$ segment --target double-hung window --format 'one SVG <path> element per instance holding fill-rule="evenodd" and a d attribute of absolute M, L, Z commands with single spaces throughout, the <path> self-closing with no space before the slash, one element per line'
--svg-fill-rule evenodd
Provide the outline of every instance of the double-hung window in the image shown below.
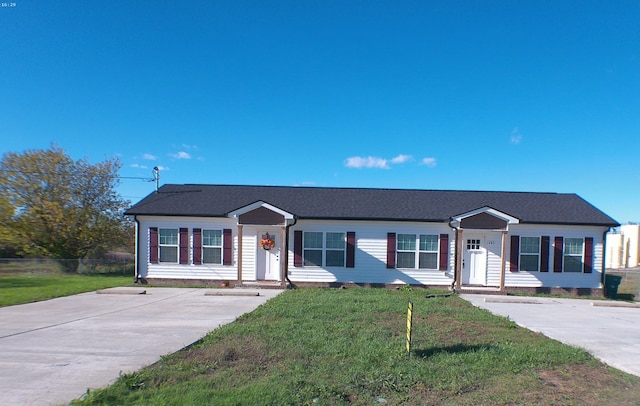
<path fill-rule="evenodd" d="M 520 270 L 524 271 L 528 271 L 535 272 L 539 271 L 540 257 L 540 237 L 520 237 Z"/>
<path fill-rule="evenodd" d="M 178 229 L 172 229 L 160 228 L 158 231 L 159 240 L 158 238 L 159 254 L 159 262 L 172 263 L 178 263 Z"/>
<path fill-rule="evenodd" d="M 583 246 L 584 240 L 581 238 L 566 238 L 564 241 L 564 247 L 563 268 L 564 272 L 583 272 Z"/>
<path fill-rule="evenodd" d="M 222 230 L 202 230 L 202 262 L 212 264 L 222 264 Z"/>
<path fill-rule="evenodd" d="M 397 234 L 397 268 L 416 268 L 416 263 L 418 264 L 417 268 L 422 269 L 437 269 L 438 265 L 438 235 Z"/>
<path fill-rule="evenodd" d="M 303 254 L 304 266 L 323 266 L 323 264 L 328 267 L 345 267 L 345 254 L 346 244 L 345 233 L 341 232 L 304 232 L 303 239 Z"/>

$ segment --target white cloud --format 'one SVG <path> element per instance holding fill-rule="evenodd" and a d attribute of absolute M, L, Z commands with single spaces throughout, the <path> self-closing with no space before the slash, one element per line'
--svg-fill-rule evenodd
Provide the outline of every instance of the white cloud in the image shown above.
<path fill-rule="evenodd" d="M 387 160 L 382 158 L 369 156 L 370 157 L 360 157 L 356 156 L 347 158 L 344 164 L 346 167 L 359 169 L 362 168 L 372 168 L 389 169 L 387 162 Z"/>
<path fill-rule="evenodd" d="M 511 131 L 510 142 L 513 144 L 519 144 L 522 140 L 523 137 L 522 134 L 520 134 L 518 127 L 516 127 Z"/>
<path fill-rule="evenodd" d="M 157 169 L 161 171 L 168 171 L 169 169 L 169 167 L 167 167 L 159 165 L 155 167 L 157 168 Z"/>
<path fill-rule="evenodd" d="M 130 167 L 135 168 L 147 169 L 147 166 L 145 165 L 141 165 L 137 163 L 134 163 L 130 165 Z"/>
<path fill-rule="evenodd" d="M 172 154 L 170 154 L 168 155 L 175 159 L 191 159 L 191 155 L 188 153 L 184 151 L 180 151 L 180 152 Z"/>
<path fill-rule="evenodd" d="M 157 159 L 157 157 L 151 154 L 146 153 L 142 155 L 142 159 L 148 160 L 152 160 L 153 161 Z"/>
<path fill-rule="evenodd" d="M 391 159 L 391 163 L 395 164 L 399 164 L 404 163 L 411 160 L 413 156 L 409 155 L 401 154 Z"/>
<path fill-rule="evenodd" d="M 421 164 L 432 168 L 436 166 L 437 162 L 436 163 L 436 158 L 430 157 L 426 157 L 421 160 Z"/>

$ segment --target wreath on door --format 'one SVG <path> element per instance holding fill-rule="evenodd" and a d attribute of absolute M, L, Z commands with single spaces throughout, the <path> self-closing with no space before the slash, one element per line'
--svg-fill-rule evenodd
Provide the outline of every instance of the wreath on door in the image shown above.
<path fill-rule="evenodd" d="M 260 244 L 261 248 L 265 250 L 270 250 L 275 247 L 275 243 L 271 236 L 267 233 L 266 235 L 261 238 Z"/>

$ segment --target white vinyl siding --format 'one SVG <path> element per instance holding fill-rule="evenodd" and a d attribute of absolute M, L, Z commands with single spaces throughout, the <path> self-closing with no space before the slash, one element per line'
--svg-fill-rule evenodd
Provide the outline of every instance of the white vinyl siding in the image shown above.
<path fill-rule="evenodd" d="M 289 245 L 288 275 L 291 282 L 347 283 L 404 284 L 438 286 L 446 287 L 450 286 L 453 280 L 455 259 L 454 250 L 455 239 L 452 230 L 447 224 L 428 223 L 354 221 L 329 220 L 299 220 L 295 226 L 290 228 L 290 241 L 293 241 L 293 235 L 296 230 L 306 232 L 317 232 L 330 233 L 339 230 L 351 231 L 355 233 L 355 268 L 349 268 L 345 267 L 313 266 L 294 267 L 294 244 Z M 387 235 L 390 231 L 399 234 L 411 234 L 415 236 L 449 234 L 448 254 L 448 266 L 445 272 L 426 272 L 416 267 L 412 268 L 398 268 L 390 269 L 386 267 L 387 255 Z"/>
<path fill-rule="evenodd" d="M 225 266 L 221 264 L 203 263 L 202 265 L 182 264 L 175 262 L 167 262 L 151 263 L 147 260 L 139 264 L 140 276 L 144 278 L 161 279 L 222 280 L 237 280 L 238 272 L 236 266 Z M 199 228 L 205 230 L 215 230 L 232 229 L 237 226 L 235 219 L 217 218 L 189 217 L 155 216 L 137 216 L 141 228 L 158 227 L 159 235 L 161 229 L 176 229 L 178 242 L 174 247 L 179 245 L 179 228 L 189 228 L 188 239 L 189 252 L 193 252 L 193 228 Z M 251 260 L 251 251 L 245 249 L 243 260 L 245 264 L 244 274 L 250 277 L 252 267 L 246 263 Z M 237 234 L 233 233 L 232 248 L 235 265 L 237 260 L 237 245 L 238 241 Z M 142 242 L 141 249 L 148 250 L 150 242 L 148 237 L 146 242 Z M 246 234 L 242 245 L 248 243 Z M 158 234 L 158 243 L 160 247 L 160 238 Z M 177 253 L 179 261 L 179 248 Z M 253 239 L 253 245 L 257 244 Z M 146 258 L 150 255 L 146 253 Z"/>
<path fill-rule="evenodd" d="M 510 225 L 509 235 L 541 236 L 550 236 L 550 242 L 548 264 L 549 272 L 529 272 L 525 271 L 515 272 L 509 272 L 507 259 L 507 269 L 505 275 L 505 287 L 529 287 L 596 288 L 601 288 L 601 281 L 603 254 L 603 243 L 602 236 L 604 231 L 603 227 L 593 226 L 534 225 L 521 225 Z M 555 259 L 554 240 L 556 236 L 563 237 L 565 244 L 567 239 L 575 238 L 583 242 L 585 237 L 593 238 L 593 273 L 575 272 L 554 272 L 553 266 Z M 510 253 L 510 238 L 507 237 L 506 255 Z M 499 269 L 497 265 L 495 273 L 498 282 Z M 581 255 L 581 264 L 584 259 Z"/>

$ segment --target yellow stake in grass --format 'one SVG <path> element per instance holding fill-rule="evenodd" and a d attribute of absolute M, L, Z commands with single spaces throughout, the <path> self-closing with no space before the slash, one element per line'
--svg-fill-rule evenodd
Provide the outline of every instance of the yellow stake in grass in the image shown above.
<path fill-rule="evenodd" d="M 407 320 L 407 337 L 406 346 L 407 354 L 410 355 L 411 347 L 411 339 L 412 321 L 413 307 L 413 303 L 410 299 L 408 303 Z"/>

